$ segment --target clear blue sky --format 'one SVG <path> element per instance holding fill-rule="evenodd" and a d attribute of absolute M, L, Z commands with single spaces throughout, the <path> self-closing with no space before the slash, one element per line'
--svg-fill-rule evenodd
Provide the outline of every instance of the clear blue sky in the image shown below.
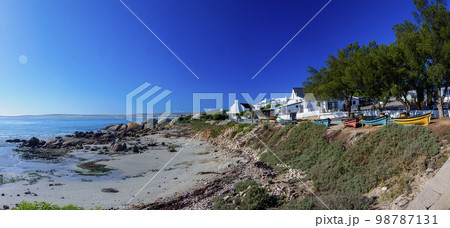
<path fill-rule="evenodd" d="M 172 111 L 192 111 L 192 92 L 249 92 L 254 96 L 260 92 L 290 92 L 292 87 L 299 87 L 308 75 L 306 71 L 308 65 L 320 67 L 329 55 L 355 41 L 365 44 L 372 40 L 382 43 L 392 42 L 395 38 L 392 25 L 412 18 L 411 13 L 415 8 L 411 0 L 344 0 L 334 0 L 254 80 L 250 78 L 328 1 L 324 0 L 263 1 L 259 0 L 159 0 L 152 1 L 123 0 L 198 76 L 200 80 L 195 78 L 118 0 L 1 0 L 0 8 L 0 115 L 45 114 L 125 114 L 125 95 L 146 81 L 174 92 L 169 96 L 172 101 Z M 229 103 L 225 94 L 224 103 Z"/>

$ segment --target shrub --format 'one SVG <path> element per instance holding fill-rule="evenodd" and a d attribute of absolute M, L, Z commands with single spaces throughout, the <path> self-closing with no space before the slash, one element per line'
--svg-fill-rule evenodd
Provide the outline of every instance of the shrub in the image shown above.
<path fill-rule="evenodd" d="M 228 194 L 223 198 L 219 197 L 213 200 L 214 209 L 219 210 L 230 210 L 234 209 L 249 210 L 262 210 L 275 207 L 278 205 L 276 198 L 270 196 L 263 187 L 262 187 L 256 182 L 252 180 L 244 180 L 246 181 L 239 182 L 235 184 L 233 192 Z"/>
<path fill-rule="evenodd" d="M 371 209 L 371 205 L 375 204 L 375 198 L 371 197 L 370 198 L 365 196 L 359 195 L 330 195 L 328 196 L 320 196 L 321 203 L 316 197 L 312 196 L 308 196 L 302 199 L 291 200 L 283 206 L 283 209 L 290 210 L 325 210 L 329 209 L 336 210 L 366 210 Z"/>
<path fill-rule="evenodd" d="M 373 134 L 362 137 L 350 148 L 346 151 L 340 142 L 328 143 L 322 136 L 327 127 L 310 123 L 305 123 L 296 126 L 289 130 L 285 127 L 270 138 L 268 145 L 277 156 L 267 152 L 262 154 L 260 159 L 274 168 L 280 163 L 278 158 L 291 167 L 305 171 L 309 179 L 313 180 L 315 191 L 339 194 L 353 194 L 358 195 L 367 192 L 382 181 L 400 175 L 403 171 L 412 170 L 422 170 L 426 168 L 424 162 L 425 158 L 436 155 L 439 151 L 440 145 L 436 137 L 428 130 L 422 126 L 406 126 L 394 124 L 385 126 Z M 287 134 L 286 138 L 280 143 L 282 136 Z"/>
<path fill-rule="evenodd" d="M 238 123 L 238 125 L 236 129 L 231 133 L 230 137 L 233 138 L 237 135 L 235 134 L 237 134 L 244 131 L 245 128 L 250 126 L 252 124 L 248 123 Z M 251 131 L 251 128 L 250 129 Z"/>
<path fill-rule="evenodd" d="M 252 180 L 249 179 L 241 182 L 236 183 L 234 187 L 234 188 L 237 192 L 241 192 L 245 190 L 250 186 L 257 185 L 257 182 L 256 182 Z"/>
<path fill-rule="evenodd" d="M 22 201 L 15 207 L 11 209 L 14 210 L 84 210 L 84 208 L 79 206 L 75 206 L 71 204 L 64 206 L 57 206 L 59 205 L 43 202 L 38 202 L 34 203 L 23 201 Z"/>

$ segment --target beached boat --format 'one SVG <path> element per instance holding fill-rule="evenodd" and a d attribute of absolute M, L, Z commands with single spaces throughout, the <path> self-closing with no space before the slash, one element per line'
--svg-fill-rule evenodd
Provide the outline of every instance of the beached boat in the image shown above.
<path fill-rule="evenodd" d="M 359 122 L 363 125 L 361 126 L 368 125 L 386 125 L 387 123 L 387 116 L 384 116 L 382 117 L 370 119 L 364 119 Z"/>
<path fill-rule="evenodd" d="M 359 122 L 359 120 L 357 119 L 343 119 L 342 122 L 343 122 L 345 127 L 352 127 L 356 128 Z"/>
<path fill-rule="evenodd" d="M 258 119 L 265 120 L 276 120 L 276 117 L 268 117 L 262 116 L 257 118 L 260 118 Z"/>
<path fill-rule="evenodd" d="M 304 123 L 309 121 L 305 119 L 298 119 L 296 120 L 297 124 L 299 124 Z"/>
<path fill-rule="evenodd" d="M 398 123 L 399 124 L 419 124 L 426 125 L 428 126 L 431 120 L 431 113 L 416 117 L 398 118 L 394 118 L 394 122 Z"/>
<path fill-rule="evenodd" d="M 331 119 L 327 118 L 327 119 L 318 120 L 314 120 L 314 123 L 321 125 L 329 126 L 331 122 Z"/>
<path fill-rule="evenodd" d="M 282 125 L 286 125 L 297 124 L 297 121 L 295 120 L 286 120 L 278 116 L 277 117 L 279 120 L 281 124 Z"/>

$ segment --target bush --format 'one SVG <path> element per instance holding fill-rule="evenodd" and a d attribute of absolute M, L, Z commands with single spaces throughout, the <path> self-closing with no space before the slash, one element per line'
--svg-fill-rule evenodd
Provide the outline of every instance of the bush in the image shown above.
<path fill-rule="evenodd" d="M 359 195 L 331 195 L 329 196 L 321 196 L 319 197 L 322 202 L 320 202 L 317 198 L 312 196 L 308 196 L 302 199 L 291 200 L 283 206 L 283 209 L 290 210 L 329 210 L 327 209 L 336 210 L 367 210 L 371 209 L 371 205 L 375 204 L 375 198 L 371 197 L 371 198 L 365 196 Z M 326 208 L 324 204 L 327 206 Z"/>
<path fill-rule="evenodd" d="M 219 210 L 230 210 L 234 209 L 249 210 L 262 210 L 272 208 L 277 206 L 278 204 L 277 200 L 269 195 L 263 187 L 262 187 L 256 182 L 252 180 L 246 180 L 235 184 L 233 193 L 227 194 L 224 198 L 219 197 L 213 200 L 214 209 Z"/>
<path fill-rule="evenodd" d="M 257 182 L 256 182 L 252 180 L 249 179 L 241 182 L 236 183 L 234 187 L 234 188 L 237 192 L 241 192 L 247 189 L 248 189 L 249 186 L 257 185 Z"/>
<path fill-rule="evenodd" d="M 12 210 L 84 210 L 84 208 L 79 206 L 75 206 L 71 204 L 64 206 L 57 206 L 59 205 L 43 202 L 38 202 L 34 203 L 23 201 L 16 206 L 17 207 L 12 208 Z"/>
<path fill-rule="evenodd" d="M 244 131 L 245 128 L 250 126 L 252 124 L 248 123 L 238 123 L 238 125 L 236 129 L 236 130 L 233 131 L 230 136 L 232 138 L 234 138 L 236 135 L 237 134 Z M 247 130 L 246 132 L 248 132 Z M 251 131 L 251 128 L 250 129 Z"/>
<path fill-rule="evenodd" d="M 307 122 L 289 129 L 285 127 L 270 138 L 268 145 L 277 156 L 269 152 L 264 153 L 260 156 L 260 160 L 264 161 L 274 168 L 280 163 L 279 158 L 285 163 L 293 168 L 305 171 L 309 179 L 313 180 L 315 190 L 326 193 L 359 195 L 367 192 L 382 181 L 399 175 L 405 170 L 425 170 L 426 168 L 422 161 L 427 157 L 435 156 L 439 151 L 440 145 L 436 137 L 428 130 L 422 126 L 406 126 L 395 124 L 385 126 L 373 134 L 362 137 L 350 148 L 346 151 L 340 142 L 328 143 L 322 136 L 327 127 Z M 280 144 L 281 137 L 287 134 L 286 138 Z"/>

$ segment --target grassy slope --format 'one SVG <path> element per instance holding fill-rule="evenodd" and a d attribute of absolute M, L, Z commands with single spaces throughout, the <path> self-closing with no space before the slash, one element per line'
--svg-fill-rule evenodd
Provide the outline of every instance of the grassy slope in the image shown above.
<path fill-rule="evenodd" d="M 276 155 L 276 157 L 255 139 L 250 139 L 247 145 L 262 151 L 260 160 L 281 171 L 279 158 L 290 167 L 305 171 L 309 179 L 313 180 L 315 190 L 328 205 L 333 205 L 333 209 L 368 209 L 374 200 L 362 196 L 378 185 L 385 185 L 392 190 L 390 194 L 392 198 L 407 192 L 410 176 L 425 171 L 430 164 L 431 158 L 439 153 L 440 145 L 437 137 L 430 131 L 422 126 L 388 125 L 373 133 L 364 136 L 359 139 L 349 148 L 345 149 L 341 142 L 328 143 L 323 135 L 328 128 L 308 122 L 298 125 L 290 125 L 279 128 L 272 128 L 265 125 L 254 131 Z M 229 127 L 234 127 L 231 138 L 238 137 L 256 127 L 254 125 L 232 124 L 217 126 L 206 124 L 200 124 L 192 129 L 196 131 L 207 130 L 213 132 L 215 137 Z M 306 198 L 289 202 L 284 208 L 289 209 L 325 209 L 322 204 L 313 197 Z"/>

